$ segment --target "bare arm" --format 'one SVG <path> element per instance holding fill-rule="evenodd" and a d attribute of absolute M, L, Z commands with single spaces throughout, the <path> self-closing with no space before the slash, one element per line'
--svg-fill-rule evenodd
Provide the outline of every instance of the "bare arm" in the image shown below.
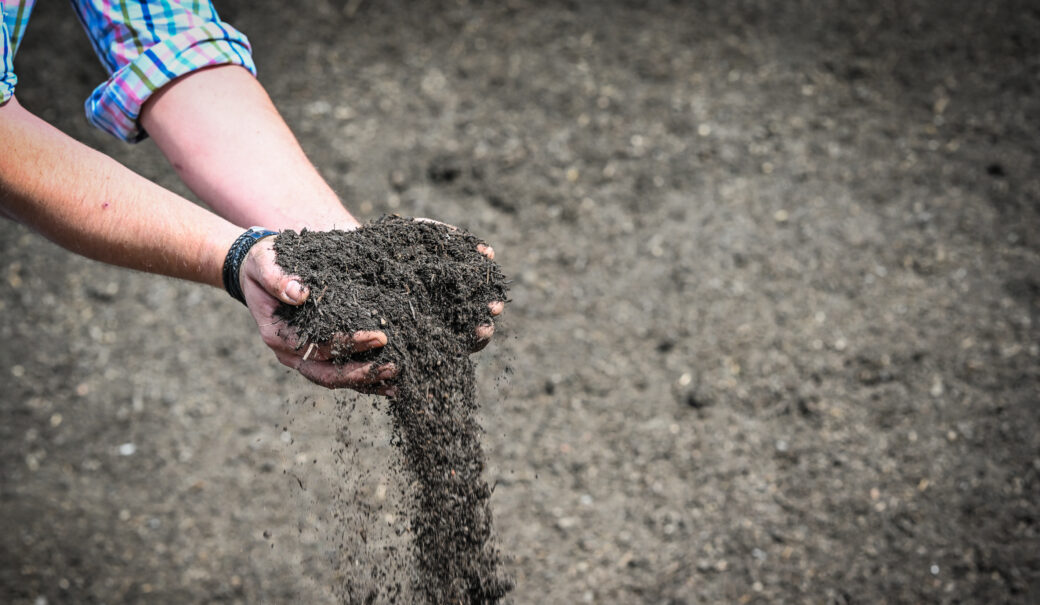
<path fill-rule="evenodd" d="M 0 108 L 0 137 L 6 148 L 0 155 L 0 209 L 4 215 L 28 226 L 71 251 L 108 263 L 222 287 L 222 268 L 227 251 L 243 229 L 141 177 L 106 156 L 79 143 L 35 116 L 13 99 Z M 288 335 L 280 333 L 270 318 L 261 324 L 260 334 L 281 362 L 323 386 L 385 391 L 373 385 L 393 372 L 372 377 L 367 364 L 356 363 L 337 365 L 329 362 L 326 349 L 304 361 Z M 280 302 L 299 305 L 307 296 L 275 264 L 269 241 L 259 242 L 242 265 L 241 280 L 252 315 L 263 313 L 269 318 Z M 360 350 L 385 344 L 385 335 L 361 333 L 355 349 Z"/>
<path fill-rule="evenodd" d="M 142 110 L 141 122 L 186 184 L 217 213 L 240 226 L 260 225 L 273 229 L 354 229 L 358 223 L 308 160 L 296 139 L 277 111 L 263 87 L 249 72 L 238 66 L 226 65 L 199 70 L 170 83 L 152 96 Z"/>
<path fill-rule="evenodd" d="M 147 180 L 100 153 L 80 144 L 30 113 L 14 99 L 0 107 L 0 140 L 4 141 L 5 151 L 0 154 L 0 203 L 6 215 L 36 230 L 57 243 L 75 252 L 103 262 L 219 286 L 223 260 L 228 248 L 241 231 L 238 227 Z"/>

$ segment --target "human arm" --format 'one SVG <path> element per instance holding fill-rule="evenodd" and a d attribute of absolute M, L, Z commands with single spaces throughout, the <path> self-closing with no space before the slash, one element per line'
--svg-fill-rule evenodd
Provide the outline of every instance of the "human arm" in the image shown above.
<path fill-rule="evenodd" d="M 241 226 L 260 225 L 272 229 L 352 230 L 358 223 L 310 162 L 259 82 L 245 69 L 236 65 L 223 65 L 199 70 L 176 80 L 152 95 L 142 110 L 141 123 L 188 187 L 220 215 Z"/>
<path fill-rule="evenodd" d="M 30 227 L 69 250 L 103 262 L 219 286 L 223 256 L 240 231 L 238 227 L 143 178 L 104 155 L 77 142 L 29 112 L 14 99 L 0 107 L 0 137 L 6 149 L 0 155 L 0 205 L 9 217 Z"/>
<path fill-rule="evenodd" d="M 108 157 L 72 139 L 32 114 L 12 98 L 0 107 L 0 139 L 6 148 L 0 155 L 0 208 L 3 214 L 30 227 L 69 250 L 103 262 L 221 287 L 224 256 L 243 229 L 138 175 Z M 319 355 L 305 361 L 299 358 L 291 344 L 275 330 L 261 331 L 263 338 L 282 362 L 296 369 L 310 379 L 327 387 L 347 387 L 369 390 L 378 377 L 370 376 L 368 364 L 334 365 Z M 273 260 L 259 253 L 270 243 L 262 241 L 241 265 L 242 285 L 254 307 L 261 304 L 259 300 L 297 304 L 303 300 L 294 300 L 291 276 L 272 272 Z M 373 344 L 363 339 L 354 348 L 365 349 Z"/>

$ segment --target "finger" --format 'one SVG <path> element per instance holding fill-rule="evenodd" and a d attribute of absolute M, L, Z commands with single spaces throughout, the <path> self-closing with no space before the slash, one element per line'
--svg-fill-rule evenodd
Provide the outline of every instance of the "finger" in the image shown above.
<path fill-rule="evenodd" d="M 386 364 L 373 371 L 376 364 L 369 362 L 349 362 L 342 364 L 337 364 L 326 361 L 300 360 L 296 368 L 301 374 L 309 380 L 327 388 L 351 388 L 356 390 L 373 388 L 397 375 L 397 368 L 392 364 Z"/>
<path fill-rule="evenodd" d="M 376 330 L 364 330 L 353 333 L 350 338 L 353 344 L 354 352 L 362 352 L 382 347 L 387 344 L 387 337 L 384 332 Z"/>
<path fill-rule="evenodd" d="M 293 276 L 281 276 L 279 280 L 277 297 L 284 302 L 296 306 L 303 304 L 307 299 L 309 295 L 309 289 Z"/>
<path fill-rule="evenodd" d="M 250 253 L 254 261 L 250 266 L 248 276 L 254 279 L 271 295 L 285 303 L 296 306 L 304 303 L 309 295 L 309 289 L 304 286 L 297 276 L 289 275 L 282 271 L 275 261 L 275 254 L 273 248 L 273 238 L 266 238 L 254 246 Z"/>
<path fill-rule="evenodd" d="M 339 365 L 326 361 L 309 360 L 300 362 L 296 368 L 299 373 L 312 382 L 329 389 L 348 388 L 364 385 L 369 376 L 371 369 L 371 364 L 361 362 L 357 362 Z"/>
<path fill-rule="evenodd" d="M 501 314 L 505 307 L 505 303 L 502 301 L 494 301 L 488 304 L 490 312 L 492 316 L 497 316 Z"/>
<path fill-rule="evenodd" d="M 310 356 L 305 355 L 310 359 L 327 360 L 344 357 L 354 353 L 359 353 L 382 347 L 387 343 L 387 335 L 380 331 L 365 330 L 349 334 L 338 333 L 328 342 L 315 344 Z"/>
<path fill-rule="evenodd" d="M 489 245 L 481 243 L 477 245 L 477 251 L 484 255 L 490 260 L 494 260 L 495 256 L 495 252 L 493 248 Z"/>
<path fill-rule="evenodd" d="M 475 338 L 470 349 L 473 353 L 481 350 L 489 344 L 494 332 L 494 326 L 491 324 L 486 324 L 477 327 L 475 331 Z"/>
<path fill-rule="evenodd" d="M 304 361 L 328 361 L 338 358 L 342 358 L 354 353 L 360 353 L 385 346 L 387 339 L 386 334 L 380 331 L 359 331 L 352 334 L 336 334 L 330 341 L 321 343 L 302 340 L 296 329 L 291 328 L 278 331 L 265 339 L 265 343 L 271 348 L 280 354 L 284 354 L 291 362 L 291 358 L 300 358 Z M 289 362 L 290 367 L 296 368 Z"/>

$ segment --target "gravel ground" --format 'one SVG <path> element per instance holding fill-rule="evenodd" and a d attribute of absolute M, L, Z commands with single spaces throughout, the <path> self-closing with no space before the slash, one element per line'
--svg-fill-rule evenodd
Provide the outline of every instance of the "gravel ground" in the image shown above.
<path fill-rule="evenodd" d="M 515 284 L 494 343 L 479 355 L 478 374 L 497 532 L 517 584 L 514 603 L 1034 603 L 1040 601 L 1040 101 L 1040 11 L 1033 2 L 532 2 L 226 2 L 217 7 L 253 41 L 263 81 L 322 173 L 362 218 L 394 212 L 456 222 L 490 241 Z M 74 256 L 16 225 L 0 223 L 0 387 L 0 601 L 7 603 L 329 603 L 341 601 L 344 580 L 365 570 L 365 527 L 393 540 L 395 483 L 385 410 L 371 399 L 321 391 L 277 365 L 239 305 L 220 291 L 103 266 Z M 67 5 L 40 3 L 18 58 L 22 104 L 165 186 L 184 191 L 153 145 L 125 146 L 89 129 L 81 102 L 104 75 Z M 345 493 L 372 504 L 334 517 Z"/>

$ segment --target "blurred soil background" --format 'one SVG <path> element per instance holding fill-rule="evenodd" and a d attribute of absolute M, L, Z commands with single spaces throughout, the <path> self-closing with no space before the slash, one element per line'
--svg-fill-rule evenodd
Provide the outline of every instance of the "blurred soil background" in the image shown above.
<path fill-rule="evenodd" d="M 255 2 L 218 1 L 222 16 L 251 36 L 262 80 L 318 167 L 358 216 L 419 215 L 462 225 L 492 242 L 513 285 L 513 300 L 478 368 L 497 533 L 517 583 L 514 603 L 1037 603 L 1040 588 L 1040 8 L 1027 1 L 620 2 Z M 246 312 L 221 291 L 103 266 L 72 255 L 7 221 L 0 228 L 0 603 L 334 603 L 343 596 L 338 586 L 361 566 L 357 528 L 395 525 L 386 411 L 361 398 L 322 391 L 281 367 L 261 343 Z M 127 147 L 86 125 L 81 102 L 105 76 L 67 4 L 40 2 L 17 59 L 20 102 L 62 129 L 176 191 L 185 192 L 152 143 Z M 348 522 L 332 515 L 344 493 L 368 495 L 371 505 Z"/>

